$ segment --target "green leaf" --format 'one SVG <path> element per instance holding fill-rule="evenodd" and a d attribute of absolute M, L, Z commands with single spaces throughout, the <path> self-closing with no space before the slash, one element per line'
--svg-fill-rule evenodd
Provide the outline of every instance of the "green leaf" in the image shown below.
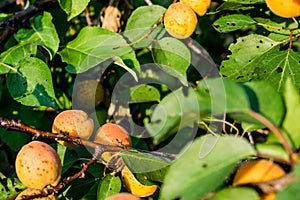
<path fill-rule="evenodd" d="M 209 200 L 231 200 L 235 199 L 252 200 L 259 200 L 261 199 L 257 192 L 253 189 L 249 188 L 238 187 L 234 187 L 232 188 L 226 188 L 219 191 Z"/>
<path fill-rule="evenodd" d="M 149 46 L 154 38 L 159 38 L 163 36 L 166 31 L 166 30 L 161 27 L 163 26 L 159 26 L 152 30 L 151 34 L 149 36 L 149 31 L 152 29 L 155 24 L 159 22 L 163 15 L 166 10 L 164 7 L 157 5 L 153 5 L 151 6 L 141 6 L 137 8 L 133 11 L 126 24 L 126 29 L 125 27 L 124 35 L 130 42 L 134 43 L 133 47 L 136 48 L 141 48 Z"/>
<path fill-rule="evenodd" d="M 265 29 L 269 31 L 271 33 L 267 36 L 271 39 L 276 41 L 280 41 L 289 39 L 290 35 L 290 29 L 294 29 L 297 28 L 297 25 L 292 19 L 280 18 L 276 16 L 271 18 L 270 17 L 266 18 L 256 17 L 255 20 L 261 26 Z M 299 34 L 300 30 L 298 29 L 297 29 L 293 31 L 293 34 Z"/>
<path fill-rule="evenodd" d="M 12 200 L 16 198 L 17 194 L 21 191 L 25 190 L 26 188 L 26 186 L 21 183 L 19 179 L 15 178 L 1 178 L 0 181 L 0 188 L 1 192 L 0 195 L 0 199 Z"/>
<path fill-rule="evenodd" d="M 16 37 L 18 41 L 23 41 L 34 44 L 39 45 L 49 50 L 49 55 L 50 53 L 51 58 L 55 55 L 57 51 L 59 46 L 59 42 L 60 42 L 54 25 L 52 22 L 52 17 L 50 13 L 44 11 L 43 15 L 38 15 L 40 16 L 35 17 L 34 22 L 32 29 L 20 29 L 15 36 Z"/>
<path fill-rule="evenodd" d="M 199 84 L 198 92 L 202 92 L 202 95 L 206 94 L 211 100 L 211 105 L 210 112 L 213 114 L 222 114 L 226 113 L 244 112 L 250 110 L 250 104 L 247 93 L 243 87 L 239 84 L 230 80 L 225 80 L 217 78 L 218 79 L 209 79 L 201 81 Z"/>
<path fill-rule="evenodd" d="M 298 90 L 292 83 L 291 79 L 289 77 L 286 82 L 284 86 L 283 92 L 283 96 L 286 108 L 286 112 L 284 120 L 282 125 L 283 129 L 292 141 L 294 148 L 297 149 L 300 147 L 300 125 L 298 121 L 300 117 L 300 96 Z"/>
<path fill-rule="evenodd" d="M 145 84 L 141 84 L 130 88 L 130 99 L 129 103 L 134 103 L 153 102 L 159 102 L 160 100 L 160 93 L 157 88 L 156 88 L 153 86 Z"/>
<path fill-rule="evenodd" d="M 277 126 L 281 124 L 283 117 L 285 113 L 285 110 L 281 95 L 279 93 L 269 82 L 263 81 L 255 81 L 249 82 L 243 85 L 248 95 L 250 104 L 251 104 L 251 109 L 256 112 L 259 113 L 265 117 L 273 124 Z M 250 132 L 264 127 L 266 126 L 255 120 L 248 120 L 253 123 L 242 123 L 243 129 Z"/>
<path fill-rule="evenodd" d="M 120 192 L 122 184 L 119 176 L 113 176 L 109 174 L 107 174 L 99 185 L 97 193 L 97 200 L 104 200 L 108 197 L 114 194 L 116 194 Z"/>
<path fill-rule="evenodd" d="M 71 65 L 67 70 L 72 73 L 80 73 L 84 72 L 93 67 L 115 56 L 120 57 L 132 51 L 131 47 L 127 44 L 125 40 L 118 34 L 102 28 L 96 27 L 84 27 L 80 32 L 78 36 L 73 41 L 69 42 L 67 46 L 61 51 L 59 53 L 61 56 L 63 61 Z"/>
<path fill-rule="evenodd" d="M 59 0 L 59 3 L 61 7 L 66 13 L 68 16 L 68 20 L 70 20 L 75 17 L 82 13 L 87 6 L 90 1 L 91 0 Z"/>
<path fill-rule="evenodd" d="M 35 54 L 36 54 L 37 50 L 37 46 L 32 44 L 21 44 L 14 46 L 0 54 L 0 61 L 4 63 L 9 65 L 16 66 L 20 60 L 24 60 L 23 59 Z M 10 70 L 11 69 L 7 66 L 0 63 L 0 74 L 5 74 L 9 72 Z"/>
<path fill-rule="evenodd" d="M 293 83 L 300 83 L 300 77 L 296 75 L 300 73 L 300 64 L 299 62 L 300 58 L 299 54 L 290 49 L 286 50 L 280 50 L 280 43 L 274 41 L 266 37 L 258 35 L 251 35 L 239 38 L 237 43 L 230 46 L 229 48 L 232 53 L 229 57 L 229 60 L 223 61 L 220 70 L 222 74 L 226 76 L 227 79 L 232 79 L 236 81 L 245 82 L 251 80 L 266 80 L 272 83 L 277 90 L 281 90 L 285 81 L 288 77 L 292 77 Z M 296 86 L 299 87 L 299 84 Z"/>
<path fill-rule="evenodd" d="M 260 143 L 256 143 L 255 147 L 256 147 L 258 153 L 265 156 L 268 156 L 282 159 L 283 160 L 289 161 L 289 156 L 288 154 L 282 145 L 282 144 L 277 143 L 269 144 Z"/>
<path fill-rule="evenodd" d="M 193 142 L 190 147 L 186 149 L 170 167 L 163 183 L 160 196 L 161 199 L 172 199 L 179 198 L 183 200 L 188 199 L 197 199 L 213 191 L 223 184 L 226 179 L 226 177 L 230 175 L 239 161 L 251 155 L 255 155 L 255 151 L 250 144 L 246 140 L 229 135 L 222 137 L 217 137 L 210 135 L 200 137 Z"/>
<path fill-rule="evenodd" d="M 217 11 L 228 10 L 235 10 L 233 11 L 240 10 L 246 10 L 253 9 L 255 6 L 255 4 L 264 3 L 265 3 L 264 0 L 228 0 L 222 4 L 216 9 Z"/>
<path fill-rule="evenodd" d="M 55 96 L 52 81 L 51 73 L 48 67 L 44 62 L 39 59 L 31 57 L 33 58 L 26 58 L 20 61 L 16 67 L 15 70 L 8 74 L 7 79 L 7 86 L 10 93 L 13 98 L 17 101 L 24 105 L 37 107 L 40 106 L 46 106 L 51 107 L 55 109 L 57 107 L 55 101 Z"/>
<path fill-rule="evenodd" d="M 176 143 L 183 143 L 187 140 L 189 141 L 192 134 L 193 134 L 193 130 L 191 130 L 194 125 L 199 119 L 199 114 L 198 95 L 193 89 L 190 88 L 185 90 L 179 89 L 169 94 L 165 97 L 162 100 L 155 108 L 151 116 L 151 123 L 146 124 L 145 126 L 150 135 L 153 137 L 153 141 L 156 145 L 161 142 L 170 136 L 176 133 L 177 136 L 174 141 Z M 208 98 L 207 106 L 210 107 L 210 103 Z M 203 105 L 203 109 L 205 109 L 206 105 Z M 204 98 L 202 97 L 199 96 L 199 98 Z M 187 129 L 183 128 L 187 127 Z"/>
<path fill-rule="evenodd" d="M 171 75 L 175 77 L 185 85 L 187 86 L 187 82 L 186 73 L 187 70 L 190 65 L 191 55 L 189 50 L 184 43 L 174 38 L 170 37 L 166 37 L 161 39 L 154 42 L 152 48 L 152 55 L 155 63 L 157 63 L 159 68 Z"/>
<path fill-rule="evenodd" d="M 218 31 L 221 32 L 229 32 L 244 28 L 257 23 L 252 18 L 245 15 L 239 14 L 231 14 L 233 15 L 228 15 L 220 18 L 213 23 L 214 28 Z"/>
<path fill-rule="evenodd" d="M 130 150 L 126 150 L 128 151 L 121 151 L 121 156 L 125 163 L 128 168 L 134 173 L 139 173 L 143 174 L 148 177 L 149 180 L 158 181 L 158 182 L 162 182 L 167 171 L 168 167 L 171 163 L 171 160 L 165 157 L 164 156 L 162 152 L 161 155 L 157 155 L 149 153 L 144 153 L 136 151 Z"/>

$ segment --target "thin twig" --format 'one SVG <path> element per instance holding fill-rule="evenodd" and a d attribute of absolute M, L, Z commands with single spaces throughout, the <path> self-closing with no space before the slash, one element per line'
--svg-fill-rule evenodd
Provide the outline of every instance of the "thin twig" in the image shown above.
<path fill-rule="evenodd" d="M 252 110 L 248 111 L 248 114 L 256 119 L 262 123 L 279 138 L 279 139 L 287 152 L 288 153 L 291 160 L 292 165 L 294 165 L 295 164 L 293 159 L 293 155 L 294 153 L 286 138 L 283 135 L 281 131 L 266 118 L 260 114 Z"/>

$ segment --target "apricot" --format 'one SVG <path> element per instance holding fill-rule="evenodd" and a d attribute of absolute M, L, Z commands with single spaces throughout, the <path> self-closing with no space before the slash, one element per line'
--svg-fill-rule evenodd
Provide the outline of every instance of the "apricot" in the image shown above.
<path fill-rule="evenodd" d="M 17 196 L 15 200 L 22 200 L 22 196 L 24 195 L 28 195 L 32 196 L 34 195 L 38 195 L 42 194 L 42 190 L 38 189 L 31 188 L 27 188 L 27 189 L 23 191 Z M 51 194 L 46 197 L 35 198 L 32 200 L 56 200 L 58 199 L 56 195 L 52 194 Z"/>
<path fill-rule="evenodd" d="M 97 130 L 97 131 L 94 142 L 101 144 L 119 146 L 120 144 L 131 147 L 132 143 L 131 144 L 131 139 L 127 131 L 119 125 L 112 123 L 107 123 L 103 125 Z M 105 161 L 109 161 L 113 155 L 117 153 L 118 152 L 104 152 L 102 155 L 102 159 Z"/>
<path fill-rule="evenodd" d="M 209 8 L 211 1 L 212 0 L 180 0 L 180 2 L 189 6 L 200 16 L 202 16 L 206 13 L 208 8 Z"/>
<path fill-rule="evenodd" d="M 266 0 L 266 3 L 270 10 L 275 14 L 281 17 L 285 18 L 289 18 L 296 17 L 300 16 L 300 0 Z"/>
<path fill-rule="evenodd" d="M 129 193 L 121 192 L 123 193 L 116 194 L 106 198 L 106 200 L 139 200 L 141 199 L 137 196 Z"/>
<path fill-rule="evenodd" d="M 158 186 L 156 185 L 144 185 L 137 180 L 133 174 L 126 165 L 122 170 L 121 172 L 121 176 L 124 184 L 125 186 L 131 193 L 140 197 L 145 197 L 153 195 L 156 190 L 157 190 Z"/>
<path fill-rule="evenodd" d="M 285 175 L 285 172 L 281 167 L 270 160 L 251 160 L 242 164 L 238 169 L 233 181 L 234 186 L 252 183 L 262 182 L 274 180 L 274 179 L 279 178 L 284 175 Z M 261 199 L 264 200 L 271 200 L 275 199 L 276 194 L 271 192 L 270 193 L 266 193 L 261 195 Z"/>
<path fill-rule="evenodd" d="M 94 123 L 92 119 L 88 117 L 87 113 L 81 110 L 65 110 L 57 115 L 54 120 L 52 127 L 52 132 L 55 133 L 67 133 L 71 136 L 78 137 L 85 139 L 89 139 L 93 132 L 94 127 Z M 74 144 L 69 142 L 61 141 L 57 141 L 64 145 L 68 147 L 75 147 L 78 146 Z"/>
<path fill-rule="evenodd" d="M 173 3 L 170 5 L 165 13 L 164 18 L 164 24 L 166 29 L 168 33 L 174 37 L 179 39 L 183 39 L 187 38 L 192 35 L 193 32 L 195 31 L 198 20 L 196 15 L 192 8 L 180 2 L 176 2 L 178 3 Z"/>
<path fill-rule="evenodd" d="M 77 109 L 89 110 L 93 109 L 97 106 L 103 101 L 104 97 L 104 89 L 100 81 L 93 79 L 88 79 L 79 82 L 74 86 L 73 91 L 73 107 Z"/>
<path fill-rule="evenodd" d="M 277 164 L 270 160 L 251 160 L 242 164 L 238 169 L 233 181 L 233 185 L 235 186 L 244 184 L 262 182 L 269 181 L 280 177 L 284 175 L 285 175 L 285 171 Z"/>
<path fill-rule="evenodd" d="M 120 143 L 125 146 L 131 146 L 131 141 L 130 137 L 128 133 L 124 128 L 119 125 L 112 123 L 107 123 L 103 125 L 97 130 L 97 131 L 95 139 L 95 142 L 101 144 L 118 146 Z"/>
<path fill-rule="evenodd" d="M 60 158 L 56 152 L 51 146 L 46 143 L 39 141 L 32 141 L 21 148 L 17 155 L 15 163 L 16 171 L 18 177 L 23 184 L 28 187 L 39 189 L 41 189 L 48 185 L 56 186 L 60 180 L 61 176 L 62 167 Z"/>

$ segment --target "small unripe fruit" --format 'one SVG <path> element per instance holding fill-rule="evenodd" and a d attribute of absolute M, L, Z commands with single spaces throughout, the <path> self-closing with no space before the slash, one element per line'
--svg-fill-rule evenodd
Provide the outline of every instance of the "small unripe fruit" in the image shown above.
<path fill-rule="evenodd" d="M 61 176 L 62 167 L 60 158 L 56 152 L 51 146 L 46 143 L 38 141 L 32 141 L 21 148 L 17 155 L 15 163 L 16 171 L 18 177 L 23 184 L 28 187 L 39 189 L 41 189 L 48 185 L 56 186 L 60 180 Z"/>
<path fill-rule="evenodd" d="M 105 200 L 139 200 L 141 199 L 137 196 L 129 193 L 121 192 L 123 193 L 116 194 L 106 198 Z"/>
<path fill-rule="evenodd" d="M 192 35 L 192 34 L 196 28 L 197 22 L 198 22 L 197 17 L 195 13 L 192 9 L 192 8 L 180 2 L 176 3 L 174 3 L 170 5 L 165 13 L 164 18 L 164 24 L 166 29 L 168 33 L 174 37 L 179 39 L 183 39 L 187 38 Z"/>
<path fill-rule="evenodd" d="M 180 2 L 189 6 L 200 16 L 202 16 L 206 13 L 208 8 L 209 8 L 211 1 L 212 0 L 180 0 Z"/>
<path fill-rule="evenodd" d="M 300 16 L 300 0 L 266 0 L 266 3 L 270 10 L 275 14 L 281 17 L 285 18 L 289 18 L 296 17 Z"/>
<path fill-rule="evenodd" d="M 27 188 L 27 189 L 23 191 L 17 196 L 15 200 L 22 200 L 22 196 L 25 195 L 33 196 L 42 194 L 42 190 L 31 188 Z M 55 200 L 59 199 L 53 194 L 51 194 L 46 197 L 35 198 L 32 200 Z"/>
<path fill-rule="evenodd" d="M 128 133 L 125 129 L 118 125 L 113 123 L 107 123 L 103 125 L 97 130 L 97 131 L 94 142 L 101 144 L 119 146 L 120 144 L 131 147 L 131 141 L 130 137 Z M 109 161 L 111 158 L 116 152 L 106 152 L 102 154 L 102 159 L 106 161 Z"/>
<path fill-rule="evenodd" d="M 73 97 L 72 101 L 74 109 L 88 110 L 95 109 L 96 106 L 100 104 L 103 100 L 104 96 L 104 89 L 102 85 L 98 80 L 92 79 L 89 79 L 78 82 L 74 87 L 73 90 Z"/>
<path fill-rule="evenodd" d="M 89 139 L 93 132 L 94 127 L 94 123 L 92 119 L 88 117 L 87 113 L 83 111 L 79 110 L 66 110 L 58 114 L 54 120 L 52 127 L 52 132 L 55 133 L 69 133 L 70 136 L 79 137 L 83 139 Z M 64 145 L 70 147 L 76 147 L 76 145 L 74 144 L 63 141 L 57 141 Z"/>

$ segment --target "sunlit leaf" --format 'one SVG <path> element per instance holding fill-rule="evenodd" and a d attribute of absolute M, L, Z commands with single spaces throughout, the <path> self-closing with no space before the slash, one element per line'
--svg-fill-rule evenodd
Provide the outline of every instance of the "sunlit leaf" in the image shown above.
<path fill-rule="evenodd" d="M 283 87 L 283 84 L 287 78 L 287 77 L 291 77 L 293 83 L 297 84 L 297 87 L 299 87 L 300 77 L 296 75 L 299 74 L 300 70 L 300 55 L 291 49 L 285 50 L 280 50 L 280 43 L 263 36 L 253 34 L 238 39 L 237 43 L 231 45 L 229 48 L 232 53 L 229 57 L 229 59 L 222 62 L 221 67 L 221 72 L 226 78 L 235 80 L 236 81 L 244 82 L 252 80 L 266 80 L 273 84 L 276 89 L 280 91 Z"/>
<path fill-rule="evenodd" d="M 103 28 L 95 27 L 84 27 L 80 32 L 78 36 L 73 41 L 69 42 L 67 46 L 61 51 L 59 53 L 61 56 L 63 61 L 71 65 L 66 69 L 72 73 L 80 73 L 84 72 L 93 67 L 115 56 L 121 57 L 121 56 L 131 52 L 132 51 L 131 47 L 127 45 L 126 41 L 118 34 Z"/>
<path fill-rule="evenodd" d="M 15 36 L 19 41 L 23 41 L 42 46 L 48 49 L 51 58 L 54 56 L 58 49 L 60 41 L 56 32 L 56 28 L 52 22 L 52 17 L 50 13 L 44 11 L 43 15 L 36 16 L 34 20 L 34 22 L 32 26 L 32 29 L 20 29 Z"/>
<path fill-rule="evenodd" d="M 161 27 L 163 26 L 159 26 L 152 30 L 151 29 L 153 28 L 156 23 L 158 23 L 166 9 L 164 7 L 157 5 L 154 5 L 150 6 L 142 6 L 135 9 L 129 18 L 126 24 L 126 29 L 125 27 L 124 35 L 130 42 L 134 44 L 133 47 L 136 48 L 141 48 L 149 46 L 154 38 L 159 38 L 163 36 L 163 35 L 166 31 Z M 149 31 L 151 30 L 151 34 Z"/>
<path fill-rule="evenodd" d="M 188 199 L 196 199 L 205 195 L 213 191 L 223 184 L 225 180 L 233 171 L 236 165 L 240 160 L 252 155 L 255 155 L 255 151 L 251 145 L 246 140 L 232 136 L 216 137 L 211 135 L 207 135 L 195 140 L 190 147 L 186 149 L 170 167 L 168 171 L 161 190 L 160 199 L 172 199 L 179 198 L 183 200 Z"/>
<path fill-rule="evenodd" d="M 252 18 L 245 15 L 239 14 L 231 14 L 233 15 L 228 15 L 220 18 L 213 23 L 214 28 L 220 32 L 229 32 L 237 30 L 243 28 L 247 27 L 256 23 Z"/>
<path fill-rule="evenodd" d="M 68 16 L 68 20 L 70 20 L 78 15 L 82 12 L 84 11 L 84 10 L 87 6 L 90 1 L 91 0 L 59 0 L 59 3 L 62 8 L 66 13 Z"/>
<path fill-rule="evenodd" d="M 32 55 L 36 54 L 37 48 L 37 46 L 33 44 L 21 44 L 14 46 L 0 54 L 0 61 L 13 67 L 17 65 L 19 61 Z M 4 65 L 0 63 L 0 74 L 4 74 L 9 72 L 10 70 L 10 68 L 6 65 Z"/>
<path fill-rule="evenodd" d="M 184 43 L 174 38 L 170 37 L 165 37 L 165 38 L 158 40 L 154 42 L 152 48 L 154 49 L 151 51 L 155 63 L 157 63 L 159 68 L 171 75 L 175 77 L 185 85 L 187 85 L 187 83 L 186 72 L 190 64 L 191 55 L 189 50 Z"/>

